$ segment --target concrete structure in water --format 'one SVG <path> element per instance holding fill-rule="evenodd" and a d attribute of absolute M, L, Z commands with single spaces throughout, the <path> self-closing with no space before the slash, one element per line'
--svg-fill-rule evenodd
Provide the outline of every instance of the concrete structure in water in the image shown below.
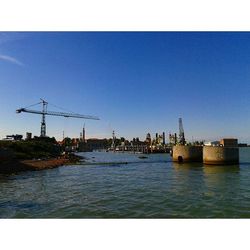
<path fill-rule="evenodd" d="M 201 146 L 195 146 L 179 145 L 175 145 L 177 146 L 173 146 L 172 159 L 175 162 L 180 162 L 178 163 L 187 162 L 202 162 L 203 158 L 203 147 Z"/>
<path fill-rule="evenodd" d="M 239 149 L 238 147 L 234 147 L 212 146 L 204 146 L 203 149 L 203 163 L 211 165 L 229 165 L 238 164 L 239 162 Z"/>
<path fill-rule="evenodd" d="M 219 141 L 207 143 L 203 146 L 191 146 L 185 145 L 185 140 L 179 142 L 183 145 L 177 145 L 173 146 L 172 151 L 172 161 L 181 163 L 186 162 L 202 162 L 206 164 L 215 165 L 230 165 L 239 163 L 239 153 L 238 140 L 234 138 L 224 138 Z M 170 133 L 170 139 L 174 138 Z M 184 139 L 184 134 L 183 137 Z"/>

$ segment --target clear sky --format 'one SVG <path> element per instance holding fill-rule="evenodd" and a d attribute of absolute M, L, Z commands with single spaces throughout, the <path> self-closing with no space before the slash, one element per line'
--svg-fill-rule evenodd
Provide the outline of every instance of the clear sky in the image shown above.
<path fill-rule="evenodd" d="M 144 140 L 147 133 L 178 132 L 178 118 L 182 116 L 185 133 L 188 140 L 200 139 L 209 140 L 219 139 L 223 137 L 236 137 L 242 142 L 250 142 L 250 33 L 230 33 L 156 32 L 115 32 L 45 33 L 0 33 L 0 139 L 9 134 L 24 134 L 28 131 L 36 135 L 40 135 L 40 126 L 41 116 L 27 113 L 16 114 L 14 110 L 39 102 L 40 97 L 52 104 L 77 113 L 99 116 L 101 120 L 97 121 L 58 117 L 47 117 L 47 134 L 61 140 L 63 131 L 65 131 L 65 136 L 78 137 L 85 122 L 87 137 L 110 137 L 114 128 L 117 137 L 123 136 L 129 139 L 137 136 Z M 49 104 L 48 110 L 62 111 Z M 36 106 L 32 108 L 41 110 L 41 106 Z"/>

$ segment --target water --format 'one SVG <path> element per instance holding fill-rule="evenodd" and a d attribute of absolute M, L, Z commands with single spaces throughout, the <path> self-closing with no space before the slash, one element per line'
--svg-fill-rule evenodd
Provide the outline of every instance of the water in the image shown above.
<path fill-rule="evenodd" d="M 179 165 L 172 163 L 169 154 L 147 155 L 147 159 L 140 159 L 138 154 L 96 152 L 90 153 L 82 153 L 90 164 L 73 166 L 65 166 L 49 170 L 24 172 L 12 175 L 0 175 L 0 218 L 7 218 L 250 218 L 250 148 L 240 148 L 240 162 L 239 166 L 204 166 L 200 163 Z"/>

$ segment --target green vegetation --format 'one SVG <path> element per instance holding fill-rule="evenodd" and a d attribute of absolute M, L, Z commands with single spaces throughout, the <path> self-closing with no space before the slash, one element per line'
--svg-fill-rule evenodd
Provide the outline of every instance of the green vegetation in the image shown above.
<path fill-rule="evenodd" d="M 32 159 L 56 157 L 60 155 L 61 151 L 60 147 L 57 143 L 55 139 L 56 138 L 51 138 L 47 137 L 45 138 L 35 137 L 34 139 L 27 141 L 0 141 L 0 148 L 7 150 L 12 154 L 13 158 L 22 159 Z"/>

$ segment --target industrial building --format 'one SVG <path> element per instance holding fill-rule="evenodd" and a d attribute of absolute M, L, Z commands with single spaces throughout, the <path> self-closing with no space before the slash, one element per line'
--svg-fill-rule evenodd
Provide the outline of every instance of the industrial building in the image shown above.
<path fill-rule="evenodd" d="M 233 138 L 225 138 L 220 140 L 220 145 L 226 147 L 238 147 L 238 140 Z"/>

